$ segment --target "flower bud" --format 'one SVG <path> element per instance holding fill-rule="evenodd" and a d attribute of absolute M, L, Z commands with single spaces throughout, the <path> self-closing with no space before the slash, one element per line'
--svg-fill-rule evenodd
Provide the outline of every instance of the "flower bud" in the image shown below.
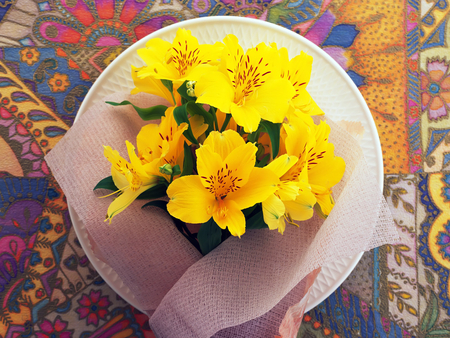
<path fill-rule="evenodd" d="M 189 81 L 186 83 L 186 87 L 189 89 L 193 89 L 196 83 L 196 81 Z"/>
<path fill-rule="evenodd" d="M 169 164 L 164 164 L 164 165 L 159 167 L 159 170 L 162 174 L 171 175 L 173 171 L 172 170 L 172 166 Z"/>
<path fill-rule="evenodd" d="M 187 95 L 191 97 L 195 97 L 195 93 L 194 89 L 191 88 L 187 90 Z"/>

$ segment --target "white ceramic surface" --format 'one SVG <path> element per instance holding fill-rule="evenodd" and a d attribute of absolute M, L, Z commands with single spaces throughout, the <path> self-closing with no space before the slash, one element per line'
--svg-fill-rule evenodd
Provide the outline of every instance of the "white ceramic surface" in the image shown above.
<path fill-rule="evenodd" d="M 200 43 L 214 43 L 231 33 L 237 36 L 244 50 L 260 42 L 276 42 L 279 47 L 287 47 L 290 57 L 297 55 L 302 50 L 313 56 L 314 60 L 311 79 L 308 90 L 321 108 L 335 121 L 340 119 L 360 121 L 366 130 L 361 144 L 365 153 L 371 169 L 378 180 L 382 190 L 383 182 L 383 164 L 381 148 L 376 128 L 370 112 L 360 92 L 348 76 L 335 61 L 318 47 L 301 36 L 282 27 L 259 20 L 236 17 L 210 17 L 198 19 L 189 20 L 160 29 L 131 46 L 114 61 L 107 68 L 96 81 L 81 105 L 75 121 L 91 106 L 109 94 L 121 91 L 129 92 L 134 86 L 130 74 L 130 65 L 141 66 L 143 65 L 136 52 L 138 48 L 143 48 L 148 39 L 158 37 L 172 42 L 178 28 L 185 28 L 191 30 L 192 34 L 197 37 Z M 311 309 L 328 297 L 347 277 L 361 258 L 362 253 L 351 257 L 337 261 L 324 267 L 316 280 L 308 303 L 307 310 Z M 113 269 L 96 257 L 91 248 L 84 225 L 69 206 L 72 221 L 80 242 L 92 264 L 107 283 L 124 299 L 137 308 L 140 307 L 134 296 Z"/>

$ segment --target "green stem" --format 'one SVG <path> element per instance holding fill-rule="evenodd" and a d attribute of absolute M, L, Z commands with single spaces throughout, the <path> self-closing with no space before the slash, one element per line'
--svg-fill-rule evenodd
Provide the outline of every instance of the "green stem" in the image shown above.
<path fill-rule="evenodd" d="M 173 89 L 171 92 L 170 90 L 172 98 L 174 103 L 174 106 L 178 105 L 177 104 L 173 93 Z"/>
<path fill-rule="evenodd" d="M 214 122 L 215 130 L 219 130 L 217 118 L 216 113 L 216 108 L 211 106 L 210 109 L 211 112 L 213 116 L 214 120 Z"/>
<path fill-rule="evenodd" d="M 230 121 L 232 116 L 230 115 L 232 114 L 226 114 L 226 117 L 224 122 L 220 130 L 220 132 L 226 131 L 225 130 L 228 125 L 229 121 Z"/>

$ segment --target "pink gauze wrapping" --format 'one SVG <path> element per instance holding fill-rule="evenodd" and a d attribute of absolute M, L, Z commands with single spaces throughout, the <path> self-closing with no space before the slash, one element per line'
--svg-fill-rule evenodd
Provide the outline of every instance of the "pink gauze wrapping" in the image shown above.
<path fill-rule="evenodd" d="M 93 191 L 93 187 L 103 178 L 110 175 L 110 165 L 103 155 L 103 145 L 108 145 L 126 155 L 125 139 L 135 144 L 137 134 L 144 123 L 130 106 L 113 107 L 99 102 L 85 113 L 45 158 L 66 196 L 68 202 L 86 226 L 97 251 L 117 273 L 139 301 L 140 305 L 150 316 L 150 325 L 157 337 L 170 338 L 245 337 L 295 337 L 306 304 L 308 292 L 321 266 L 331 261 L 356 254 L 396 240 L 398 235 L 386 203 L 376 180 L 370 172 L 359 143 L 335 123 L 327 120 L 331 127 L 330 142 L 334 143 L 336 155 L 343 157 L 346 163 L 346 170 L 342 181 L 333 189 L 336 205 L 326 221 L 316 217 L 299 224 L 299 228 L 288 225 L 284 235 L 267 229 L 247 231 L 242 238 L 230 238 L 204 257 L 179 233 L 168 215 L 154 208 L 141 209 L 144 201 L 136 201 L 116 217 L 111 225 L 104 222 L 106 211 L 113 198 L 98 199 L 101 194 Z M 118 93 L 104 99 L 119 102 L 126 99 L 141 107 L 146 107 L 162 103 L 161 99 L 147 94 L 130 95 Z"/>

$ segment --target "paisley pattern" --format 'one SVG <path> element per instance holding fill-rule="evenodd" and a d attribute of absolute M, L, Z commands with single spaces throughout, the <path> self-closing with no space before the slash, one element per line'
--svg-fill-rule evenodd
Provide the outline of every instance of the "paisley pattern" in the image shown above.
<path fill-rule="evenodd" d="M 401 240 L 367 253 L 343 285 L 318 307 L 305 315 L 298 337 L 427 337 L 450 336 L 449 270 L 450 266 L 450 90 L 450 66 L 448 36 L 450 5 L 448 0 L 396 0 L 390 1 L 366 0 L 4 0 L 0 1 L 0 337 L 154 337 L 145 316 L 127 304 L 110 289 L 91 266 L 77 239 L 69 219 L 65 198 L 43 159 L 69 129 L 80 105 L 95 80 L 108 65 L 130 45 L 152 32 L 173 23 L 197 17 L 224 15 L 244 16 L 275 23 L 304 36 L 324 49 L 352 79 L 363 95 L 372 113 L 382 144 L 385 173 L 384 193 L 398 227 Z"/>

